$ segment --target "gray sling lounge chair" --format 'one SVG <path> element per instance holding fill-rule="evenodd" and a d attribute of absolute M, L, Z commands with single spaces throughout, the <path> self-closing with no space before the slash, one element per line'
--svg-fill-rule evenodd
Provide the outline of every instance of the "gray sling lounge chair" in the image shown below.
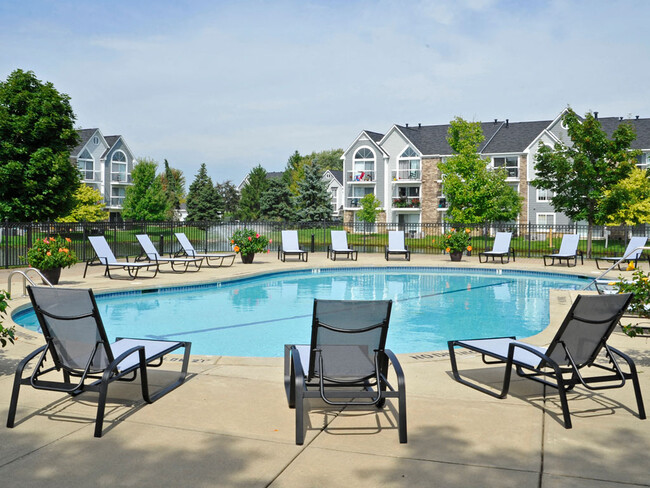
<path fill-rule="evenodd" d="M 636 367 L 632 359 L 620 351 L 608 345 L 607 341 L 631 301 L 631 294 L 608 295 L 578 296 L 556 334 L 548 347 L 537 347 L 518 341 L 514 337 L 470 340 L 454 340 L 448 342 L 451 364 L 454 377 L 459 382 L 497 398 L 505 398 L 509 390 L 511 373 L 513 365 L 518 375 L 558 389 L 563 414 L 564 424 L 567 429 L 572 427 L 566 393 L 579 384 L 591 390 L 623 387 L 628 379 L 632 380 L 640 418 L 646 418 Z M 481 354 L 485 364 L 506 364 L 502 390 L 498 392 L 463 379 L 458 372 L 455 351 L 455 345 Z M 605 371 L 609 374 L 584 376 L 585 366 L 591 371 Z M 629 372 L 622 371 L 616 358 L 626 361 Z"/>
<path fill-rule="evenodd" d="M 494 241 L 492 250 L 479 253 L 479 263 L 487 263 L 490 256 L 494 262 L 495 257 L 500 257 L 501 264 L 504 264 L 504 257 L 506 257 L 506 263 L 509 263 L 510 254 L 512 254 L 513 261 L 515 261 L 515 251 L 510 245 L 512 234 L 511 232 L 497 232 Z M 481 257 L 485 257 L 485 261 L 482 261 Z"/>
<path fill-rule="evenodd" d="M 231 266 L 234 262 L 236 255 L 234 252 L 212 253 L 200 253 L 196 252 L 190 241 L 184 233 L 174 233 L 175 236 L 182 248 L 182 252 L 177 254 L 177 257 L 183 255 L 187 256 L 189 258 L 204 258 L 206 263 L 210 267 L 222 267 L 225 258 L 231 258 L 231 263 L 227 266 Z M 209 263 L 212 260 L 219 260 L 219 264 L 215 266 Z"/>
<path fill-rule="evenodd" d="M 398 398 L 398 429 L 400 443 L 407 443 L 405 382 L 401 366 L 394 354 L 385 347 L 392 305 L 392 301 L 367 301 L 315 300 L 312 321 L 311 345 L 285 345 L 284 358 L 285 387 L 290 408 L 296 408 L 296 444 L 304 444 L 304 409 L 309 407 L 309 398 L 321 398 L 326 404 L 334 406 L 360 405 L 384 407 L 386 398 Z M 397 389 L 388 382 L 389 364 L 391 364 L 397 380 Z M 363 401 L 351 401 L 356 398 L 366 399 Z M 335 400 L 343 398 L 348 401 Z"/>
<path fill-rule="evenodd" d="M 635 267 L 638 267 L 638 261 L 641 257 L 643 252 L 643 248 L 646 244 L 648 238 L 641 236 L 637 236 L 631 238 L 625 251 L 622 257 L 604 257 L 596 258 L 596 264 L 599 270 L 600 268 L 599 261 L 604 261 L 613 264 L 619 261 L 622 261 L 618 265 L 619 270 L 622 270 L 621 263 L 625 262 L 627 266 L 627 262 L 634 261 Z M 648 258 L 650 264 L 650 255 Z"/>
<path fill-rule="evenodd" d="M 578 250 L 579 240 L 579 234 L 563 234 L 561 245 L 559 251 L 543 256 L 544 265 L 548 267 L 547 258 L 551 258 L 551 262 L 550 265 L 554 265 L 556 258 L 561 265 L 562 260 L 566 260 L 567 266 L 571 266 L 571 261 L 573 261 L 573 266 L 577 266 L 577 259 L 579 255 L 581 259 L 581 264 L 584 264 L 583 252 Z"/>
<path fill-rule="evenodd" d="M 113 344 L 109 343 L 92 290 L 43 287 L 27 287 L 41 328 L 47 344 L 33 352 L 20 362 L 16 370 L 6 427 L 13 428 L 16 414 L 20 385 L 30 385 L 37 389 L 63 392 L 73 396 L 89 391 L 99 393 L 94 435 L 101 438 L 108 387 L 112 381 L 134 381 L 139 370 L 143 400 L 148 403 L 152 403 L 184 382 L 188 366 L 191 342 L 118 338 Z M 164 356 L 181 348 L 185 348 L 179 378 L 154 393 L 149 392 L 147 368 L 160 366 Z M 23 379 L 24 368 L 37 358 L 37 362 L 31 372 Z M 52 363 L 45 363 L 48 355 Z"/>
<path fill-rule="evenodd" d="M 308 252 L 301 249 L 299 245 L 297 230 L 282 230 L 282 240 L 281 245 L 278 249 L 278 259 L 281 259 L 284 263 L 287 255 L 294 255 L 298 256 L 299 260 L 307 262 L 308 258 Z"/>
<path fill-rule="evenodd" d="M 327 250 L 327 257 L 335 261 L 338 254 L 345 254 L 349 258 L 357 261 L 358 252 L 348 245 L 347 240 L 347 231 L 337 231 L 331 230 L 331 244 Z"/>
<path fill-rule="evenodd" d="M 407 261 L 410 261 L 410 252 L 405 244 L 405 235 L 403 231 L 389 231 L 388 236 L 389 243 L 385 248 L 385 258 L 388 262 L 390 255 L 404 255 Z"/>
<path fill-rule="evenodd" d="M 159 270 L 159 263 L 143 263 L 129 262 L 127 256 L 126 261 L 118 261 L 111 250 L 109 245 L 104 236 L 89 236 L 88 238 L 96 256 L 90 260 L 86 262 L 83 277 L 85 278 L 89 266 L 105 266 L 104 276 L 108 276 L 111 280 L 110 268 L 119 268 L 127 271 L 132 280 L 138 277 L 138 271 L 143 268 L 147 269 L 152 268 L 156 268 L 152 277 L 156 276 Z"/>
<path fill-rule="evenodd" d="M 184 273 L 188 268 L 190 264 L 194 264 L 197 269 L 194 271 L 198 271 L 201 267 L 204 257 L 171 258 L 163 257 L 159 254 L 148 235 L 144 234 L 138 234 L 136 237 L 142 248 L 145 255 L 137 259 L 144 259 L 154 263 L 160 264 L 169 263 L 171 266 L 173 271 Z M 176 269 L 176 266 L 180 266 L 180 269 Z"/>

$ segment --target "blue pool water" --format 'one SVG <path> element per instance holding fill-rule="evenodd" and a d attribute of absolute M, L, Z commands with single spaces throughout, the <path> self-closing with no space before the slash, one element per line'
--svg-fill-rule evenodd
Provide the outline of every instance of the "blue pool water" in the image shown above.
<path fill-rule="evenodd" d="M 119 336 L 192 341 L 192 354 L 275 357 L 283 355 L 283 345 L 289 343 L 309 343 L 313 299 L 358 299 L 371 300 L 390 299 L 394 301 L 386 346 L 398 353 L 411 353 L 446 349 L 446 340 L 511 335 L 526 337 L 541 331 L 549 322 L 549 288 L 580 289 L 588 283 L 589 279 L 549 273 L 527 273 L 516 271 L 401 267 L 395 268 L 320 269 L 279 273 L 210 285 L 97 295 L 97 302 L 110 340 Z M 14 314 L 14 322 L 37 331 L 38 325 L 32 309 Z"/>

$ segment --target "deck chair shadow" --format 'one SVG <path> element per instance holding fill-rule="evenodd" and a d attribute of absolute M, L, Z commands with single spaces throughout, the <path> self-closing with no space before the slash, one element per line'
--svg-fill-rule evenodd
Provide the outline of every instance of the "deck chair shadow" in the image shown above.
<path fill-rule="evenodd" d="M 285 345 L 284 356 L 284 379 L 289 407 L 295 408 L 296 444 L 303 444 L 305 435 L 304 416 L 310 398 L 320 398 L 328 405 L 341 407 L 350 405 L 383 408 L 387 398 L 398 398 L 398 424 L 399 442 L 407 443 L 405 381 L 401 366 L 394 354 L 385 347 L 392 304 L 391 300 L 377 301 L 314 300 L 311 339 L 311 345 Z M 397 379 L 396 388 L 387 381 L 390 365 Z"/>
<path fill-rule="evenodd" d="M 200 253 L 196 251 L 190 241 L 184 233 L 174 233 L 175 236 L 181 246 L 182 250 L 176 253 L 175 257 L 180 257 L 184 256 L 188 258 L 204 258 L 206 264 L 210 267 L 219 267 L 223 266 L 224 260 L 227 258 L 231 258 L 230 267 L 234 262 L 237 253 L 232 252 L 212 253 L 204 252 L 206 253 Z M 219 263 L 215 265 L 211 264 L 212 259 L 216 262 L 219 259 Z"/>
<path fill-rule="evenodd" d="M 29 295 L 47 344 L 39 348 L 22 360 L 16 368 L 7 422 L 7 427 L 13 428 L 17 407 L 20 385 L 29 385 L 36 389 L 61 392 L 74 396 L 89 391 L 99 393 L 94 436 L 101 437 L 109 383 L 116 381 L 134 381 L 139 370 L 142 396 L 146 403 L 152 403 L 184 382 L 187 374 L 191 346 L 191 342 L 119 338 L 113 343 L 109 343 L 92 290 L 28 286 Z M 155 392 L 150 392 L 148 382 L 148 368 L 161 366 L 163 357 L 181 348 L 185 350 L 178 378 Z M 23 378 L 25 367 L 36 359 L 32 373 Z M 50 365 L 45 362 L 48 357 L 52 359 Z"/>
<path fill-rule="evenodd" d="M 118 261 L 115 257 L 109 245 L 104 236 L 87 236 L 96 256 L 86 262 L 83 277 L 85 278 L 89 266 L 105 266 L 104 276 L 108 276 L 111 280 L 113 278 L 110 273 L 110 269 L 120 268 L 127 271 L 131 279 L 137 278 L 139 270 L 143 268 L 147 269 L 151 268 L 155 268 L 154 274 L 152 278 L 156 276 L 159 270 L 159 263 L 145 263 L 129 262 L 128 255 L 125 261 Z"/>
<path fill-rule="evenodd" d="M 159 254 L 148 235 L 146 234 L 138 234 L 136 237 L 142 249 L 144 254 L 137 259 L 142 260 L 146 260 L 153 263 L 162 264 L 169 263 L 171 266 L 173 271 L 182 273 L 186 272 L 190 264 L 192 264 L 196 267 L 196 271 L 200 270 L 204 257 L 188 257 L 184 258 L 180 257 L 164 257 Z"/>
<path fill-rule="evenodd" d="M 510 245 L 512 236 L 512 232 L 497 232 L 494 241 L 492 250 L 479 253 L 479 263 L 487 263 L 490 256 L 494 262 L 496 257 L 500 257 L 501 264 L 504 264 L 504 256 L 506 259 L 505 263 L 508 263 L 511 255 L 514 262 L 515 260 L 515 251 Z M 483 256 L 486 261 L 481 261 Z"/>
<path fill-rule="evenodd" d="M 283 230 L 281 234 L 282 238 L 281 246 L 278 247 L 278 259 L 281 259 L 284 263 L 286 260 L 286 256 L 291 255 L 298 256 L 299 260 L 306 262 L 308 261 L 308 252 L 301 249 L 298 238 L 298 232 L 295 230 Z"/>
<path fill-rule="evenodd" d="M 567 266 L 571 266 L 571 261 L 573 261 L 573 266 L 577 266 L 577 260 L 579 255 L 582 265 L 584 265 L 584 259 L 583 252 L 578 250 L 579 240 L 579 234 L 564 234 L 561 243 L 559 251 L 553 250 L 553 253 L 543 256 L 544 263 L 545 267 L 549 265 L 546 259 L 551 258 L 550 265 L 554 265 L 556 258 L 561 265 L 562 260 L 566 260 Z"/>
<path fill-rule="evenodd" d="M 405 244 L 405 236 L 404 231 L 389 231 L 388 236 L 388 244 L 385 248 L 385 258 L 388 262 L 390 255 L 403 255 L 407 261 L 410 261 L 410 252 Z"/>
<path fill-rule="evenodd" d="M 520 377 L 527 378 L 558 389 L 565 428 L 570 429 L 572 425 L 566 393 L 579 384 L 590 390 L 599 390 L 624 387 L 626 380 L 632 380 L 640 419 L 646 418 L 636 366 L 630 357 L 606 343 L 630 302 L 632 294 L 578 296 L 549 346 L 545 347 L 533 346 L 510 337 L 468 340 L 451 340 L 448 344 L 453 375 L 457 381 L 496 398 L 505 398 L 509 390 L 512 366 Z M 469 381 L 460 376 L 457 365 L 455 347 L 465 348 L 481 354 L 484 364 L 506 364 L 502 390 L 498 392 Z M 627 363 L 627 372 L 619 366 L 619 358 Z M 598 372 L 594 375 L 585 376 L 585 370 Z"/>
<path fill-rule="evenodd" d="M 639 236 L 631 237 L 631 238 L 625 251 L 621 257 L 602 257 L 596 258 L 596 264 L 598 269 L 604 269 L 599 266 L 599 261 L 604 261 L 613 264 L 619 262 L 618 267 L 619 270 L 624 270 L 621 267 L 621 263 L 625 263 L 633 261 L 636 269 L 638 266 L 638 261 L 642 256 L 643 252 L 642 248 L 646 245 L 647 237 Z M 647 257 L 650 264 L 650 256 Z"/>
<path fill-rule="evenodd" d="M 357 260 L 358 252 L 348 245 L 347 238 L 347 231 L 339 231 L 331 230 L 331 243 L 328 247 L 327 252 L 327 257 L 335 261 L 338 254 L 345 254 L 350 259 Z"/>

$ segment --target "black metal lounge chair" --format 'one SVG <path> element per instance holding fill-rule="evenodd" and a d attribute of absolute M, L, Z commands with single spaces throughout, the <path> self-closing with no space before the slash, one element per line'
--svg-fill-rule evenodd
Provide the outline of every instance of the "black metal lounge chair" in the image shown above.
<path fill-rule="evenodd" d="M 152 403 L 184 382 L 187 372 L 191 346 L 191 342 L 118 338 L 113 344 L 109 343 L 92 290 L 44 287 L 27 287 L 41 328 L 47 344 L 33 352 L 20 362 L 16 370 L 6 427 L 13 428 L 16 414 L 20 385 L 30 385 L 37 389 L 67 393 L 74 396 L 87 391 L 99 392 L 94 437 L 101 437 L 108 386 L 113 380 L 134 381 L 139 370 L 142 395 L 145 402 Z M 185 348 L 179 378 L 154 393 L 149 392 L 147 368 L 160 366 L 164 356 L 181 348 Z M 23 373 L 27 365 L 39 357 L 30 375 L 23 379 Z M 45 363 L 48 354 L 52 361 L 49 367 Z"/>
<path fill-rule="evenodd" d="M 337 231 L 331 230 L 331 245 L 328 246 L 327 253 L 327 257 L 335 261 L 338 254 L 345 254 L 349 258 L 357 261 L 358 251 L 354 250 L 351 246 L 348 246 L 347 237 L 347 231 Z"/>
<path fill-rule="evenodd" d="M 388 262 L 390 255 L 403 255 L 407 261 L 410 261 L 410 252 L 405 244 L 405 235 L 403 231 L 389 231 L 388 236 L 389 243 L 385 248 L 385 258 Z"/>
<path fill-rule="evenodd" d="M 184 258 L 178 257 L 174 258 L 170 257 L 169 258 L 161 256 L 158 252 L 147 234 L 138 234 L 136 237 L 142 248 L 144 255 L 137 259 L 149 260 L 147 261 L 160 264 L 169 263 L 171 266 L 173 271 L 182 273 L 186 272 L 190 264 L 194 264 L 196 271 L 200 270 L 204 257 L 190 257 Z M 176 266 L 180 266 L 181 268 L 177 270 Z"/>
<path fill-rule="evenodd" d="M 86 262 L 83 277 L 85 278 L 89 266 L 105 266 L 104 276 L 108 276 L 111 280 L 110 268 L 119 268 L 127 271 L 132 280 L 138 277 L 138 271 L 143 268 L 148 269 L 154 267 L 155 271 L 152 277 L 156 276 L 159 270 L 159 263 L 143 263 L 129 262 L 127 256 L 126 261 L 118 261 L 111 250 L 104 236 L 89 236 L 88 238 L 96 256 Z"/>
<path fill-rule="evenodd" d="M 299 245 L 297 230 L 282 230 L 282 240 L 281 245 L 278 249 L 278 258 L 285 262 L 287 255 L 294 255 L 298 256 L 299 260 L 307 262 L 308 260 L 308 252 L 301 249 Z"/>
<path fill-rule="evenodd" d="M 518 375 L 558 389 L 563 414 L 564 424 L 567 429 L 572 427 L 566 393 L 579 384 L 590 390 L 597 390 L 622 387 L 628 379 L 632 379 L 640 418 L 646 418 L 636 367 L 632 359 L 620 351 L 608 345 L 607 341 L 630 302 L 632 294 L 578 296 L 549 346 L 545 348 L 534 346 L 518 341 L 514 337 L 470 340 L 453 340 L 448 342 L 452 371 L 455 379 L 461 383 L 497 398 L 505 398 L 509 390 L 511 372 L 514 365 Z M 506 364 L 502 390 L 498 392 L 463 379 L 458 372 L 455 351 L 455 345 L 480 353 L 486 364 Z M 582 375 L 585 367 L 608 372 L 606 375 Z M 616 357 L 624 360 L 628 366 L 629 372 L 622 371 Z"/>
<path fill-rule="evenodd" d="M 181 246 L 182 252 L 176 254 L 177 257 L 184 255 L 190 258 L 204 258 L 206 263 L 210 267 L 220 267 L 223 265 L 225 258 L 231 258 L 230 267 L 234 262 L 237 253 L 232 252 L 212 253 L 197 253 L 190 241 L 184 233 L 174 233 L 175 236 Z M 214 266 L 209 262 L 212 260 L 219 260 L 219 265 Z"/>
<path fill-rule="evenodd" d="M 631 237 L 631 238 L 622 257 L 602 257 L 596 258 L 596 264 L 598 269 L 602 269 L 599 264 L 599 261 L 604 261 L 612 264 L 618 263 L 618 270 L 624 270 L 621 267 L 621 263 L 634 262 L 635 267 L 638 267 L 638 260 L 642 257 L 643 251 L 641 248 L 645 247 L 647 241 L 647 237 L 639 236 Z M 650 263 L 650 256 L 648 256 L 649 265 Z"/>
<path fill-rule="evenodd" d="M 296 444 L 304 444 L 304 411 L 307 407 L 309 398 L 321 398 L 326 404 L 334 406 L 363 405 L 383 407 L 387 398 L 398 398 L 398 420 L 399 442 L 407 443 L 405 381 L 401 366 L 394 354 L 385 347 L 391 310 L 392 301 L 366 301 L 314 300 L 311 345 L 285 345 L 284 358 L 284 380 L 289 406 L 296 409 Z M 397 380 L 396 390 L 388 381 L 389 364 L 391 364 Z M 366 401 L 352 401 L 361 397 Z"/>
<path fill-rule="evenodd" d="M 544 265 L 548 267 L 547 258 L 551 259 L 550 265 L 554 265 L 556 258 L 561 265 L 562 260 L 566 260 L 567 266 L 571 266 L 571 261 L 573 261 L 573 266 L 577 266 L 577 259 L 579 255 L 582 264 L 584 264 L 584 259 L 583 252 L 578 250 L 579 240 L 579 234 L 564 234 L 562 240 L 559 251 L 554 250 L 552 254 L 547 255 L 543 255 Z"/>
<path fill-rule="evenodd" d="M 500 256 L 501 264 L 504 264 L 504 257 L 506 257 L 506 263 L 508 263 L 511 255 L 514 262 L 515 260 L 515 251 L 510 245 L 512 234 L 511 232 L 497 232 L 494 241 L 492 250 L 479 253 L 479 263 L 487 263 L 490 256 L 494 262 L 495 258 Z M 486 261 L 481 261 L 483 256 Z"/>

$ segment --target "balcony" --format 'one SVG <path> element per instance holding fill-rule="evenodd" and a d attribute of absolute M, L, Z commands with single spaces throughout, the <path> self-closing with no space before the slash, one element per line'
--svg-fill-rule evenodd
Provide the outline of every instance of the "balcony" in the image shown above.
<path fill-rule="evenodd" d="M 401 169 L 395 171 L 395 170 L 391 172 L 391 178 L 394 183 L 399 182 L 406 182 L 421 181 L 421 169 Z"/>
<path fill-rule="evenodd" d="M 115 184 L 130 184 L 132 183 L 131 174 L 119 173 L 112 173 L 111 176 L 111 182 Z"/>
<path fill-rule="evenodd" d="M 347 207 L 348 208 L 360 208 L 361 206 L 360 202 L 363 197 L 349 197 L 346 199 Z"/>
<path fill-rule="evenodd" d="M 110 200 L 110 208 L 121 208 L 123 205 L 124 197 L 111 197 Z"/>
<path fill-rule="evenodd" d="M 421 204 L 420 197 L 393 197 L 392 202 L 392 208 L 397 209 L 397 208 L 402 209 L 419 209 Z"/>
<path fill-rule="evenodd" d="M 101 172 L 99 171 L 93 171 L 81 170 L 80 172 L 81 178 L 84 183 L 100 183 L 101 181 Z"/>
<path fill-rule="evenodd" d="M 363 171 L 356 170 L 347 171 L 347 181 L 351 183 L 374 183 L 375 179 L 375 171 L 371 170 Z"/>

